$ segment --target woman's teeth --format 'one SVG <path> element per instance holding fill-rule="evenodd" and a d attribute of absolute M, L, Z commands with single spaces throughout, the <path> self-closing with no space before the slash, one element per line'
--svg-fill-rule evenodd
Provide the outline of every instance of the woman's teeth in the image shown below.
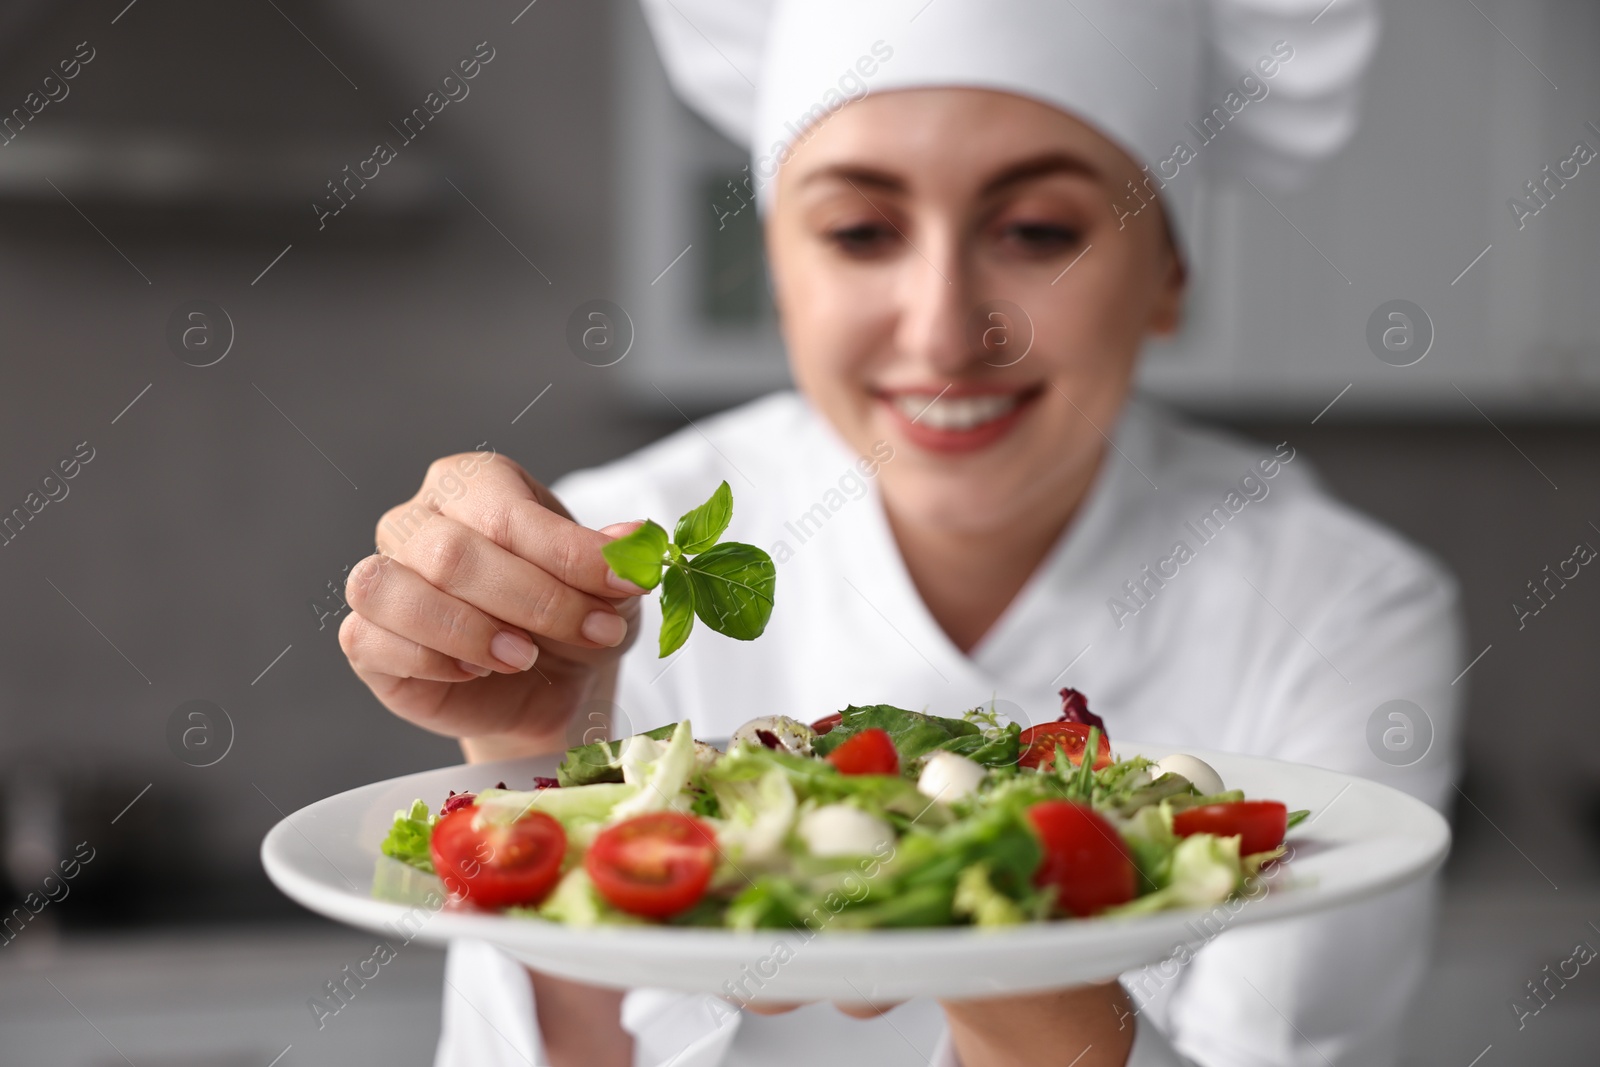
<path fill-rule="evenodd" d="M 1013 394 L 994 394 L 958 397 L 938 397 L 928 394 L 903 394 L 893 396 L 893 405 L 909 420 L 940 430 L 969 431 L 1007 415 L 1018 405 L 1018 397 Z"/>

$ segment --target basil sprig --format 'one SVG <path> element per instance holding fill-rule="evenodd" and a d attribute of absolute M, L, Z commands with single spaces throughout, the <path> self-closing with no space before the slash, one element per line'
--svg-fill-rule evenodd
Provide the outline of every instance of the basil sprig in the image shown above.
<path fill-rule="evenodd" d="M 706 502 L 679 518 L 671 539 L 659 524 L 648 520 L 640 528 L 603 546 L 602 553 L 615 574 L 648 590 L 661 586 L 662 622 L 658 655 L 664 658 L 681 647 L 691 631 L 696 616 L 713 630 L 739 640 L 753 640 L 763 633 L 772 611 L 776 572 L 770 556 L 755 546 L 736 542 L 717 543 L 731 521 L 733 504 L 730 486 L 724 480 Z"/>

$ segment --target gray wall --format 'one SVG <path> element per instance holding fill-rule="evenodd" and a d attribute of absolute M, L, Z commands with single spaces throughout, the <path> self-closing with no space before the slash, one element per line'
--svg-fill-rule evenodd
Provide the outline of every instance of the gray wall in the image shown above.
<path fill-rule="evenodd" d="M 344 665 L 332 623 L 322 630 L 308 603 L 370 548 L 378 515 L 413 492 L 429 459 L 487 440 L 544 479 L 626 452 L 663 431 L 615 409 L 606 373 L 570 356 L 563 335 L 571 308 L 606 291 L 611 239 L 607 5 L 544 0 L 511 27 L 504 5 L 400 5 L 387 16 L 341 7 L 362 29 L 302 6 L 281 5 L 356 80 L 375 114 L 401 115 L 481 39 L 498 51 L 466 99 L 448 108 L 425 134 L 438 166 L 484 214 L 443 185 L 442 218 L 425 226 L 361 220 L 361 198 L 319 232 L 311 209 L 315 183 L 270 225 L 225 230 L 73 198 L 101 231 L 58 203 L 23 204 L 0 218 L 0 306 L 6 349 L 0 396 L 0 498 L 8 511 L 83 440 L 95 456 L 0 554 L 0 588 L 10 608 L 0 623 L 0 775 L 35 796 L 41 776 L 91 783 L 98 827 L 149 782 L 154 785 L 115 832 L 155 830 L 161 815 L 196 824 L 205 863 L 190 865 L 185 886 L 224 872 L 261 884 L 255 851 L 278 806 L 287 812 L 335 790 L 459 758 L 453 744 L 405 725 L 383 711 Z M 0 84 L 19 99 L 41 70 L 90 37 L 99 51 L 65 102 L 44 111 L 13 147 L 124 95 L 149 95 L 143 121 L 153 130 L 225 79 L 230 58 L 254 47 L 303 62 L 245 90 L 284 104 L 258 134 L 292 138 L 302 115 L 358 95 L 270 6 L 264 20 L 139 4 L 113 28 L 99 10 L 46 22 Z M 167 748 L 168 715 L 188 699 L 210 699 L 226 708 L 238 735 L 225 760 L 202 770 L 182 764 Z M 179 362 L 164 339 L 169 313 L 197 296 L 224 306 L 238 336 L 225 360 L 201 369 Z M 326 174 L 365 155 L 382 119 L 347 123 L 347 150 L 327 154 Z M 204 77 L 177 95 L 151 87 L 189 55 L 213 56 Z M 294 247 L 254 286 L 251 281 L 289 243 Z M 549 392 L 513 425 L 511 420 L 548 384 Z"/>

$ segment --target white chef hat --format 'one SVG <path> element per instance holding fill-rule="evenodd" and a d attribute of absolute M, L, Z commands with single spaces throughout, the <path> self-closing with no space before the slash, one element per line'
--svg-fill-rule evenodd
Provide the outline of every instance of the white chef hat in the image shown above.
<path fill-rule="evenodd" d="M 1129 190 L 1126 210 L 1134 210 L 1153 189 L 1162 201 L 1181 251 L 1189 252 L 1199 173 L 1244 175 L 1259 186 L 1282 188 L 1296 183 L 1315 162 L 1339 149 L 1354 131 L 1359 78 L 1377 44 L 1377 0 L 1082 0 L 641 0 L 671 81 L 679 95 L 721 132 L 750 148 L 760 210 L 770 206 L 776 170 L 795 145 L 837 108 L 868 93 L 916 87 L 969 86 L 1009 91 L 1054 105 L 1097 128 L 1149 172 L 1143 191 Z"/>

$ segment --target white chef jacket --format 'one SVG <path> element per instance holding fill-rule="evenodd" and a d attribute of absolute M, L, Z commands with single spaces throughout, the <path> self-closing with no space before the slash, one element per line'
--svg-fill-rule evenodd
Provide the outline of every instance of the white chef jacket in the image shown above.
<path fill-rule="evenodd" d="M 1254 443 L 1196 427 L 1138 397 L 1124 408 L 1088 498 L 1036 573 L 970 655 L 953 646 L 919 598 L 894 544 L 874 483 L 879 469 L 853 453 L 799 395 L 782 392 L 696 424 L 613 464 L 568 476 L 553 488 L 579 521 L 593 527 L 649 517 L 668 526 L 725 478 L 736 498 L 729 538 L 765 547 L 777 562 L 775 609 L 762 639 L 739 643 L 698 625 L 681 651 L 657 660 L 658 608 L 645 604 L 637 642 L 624 659 L 617 696 L 619 736 L 691 717 L 697 736 L 723 736 L 754 715 L 785 714 L 807 722 L 850 704 L 886 703 L 948 715 L 994 700 L 1030 723 L 1056 718 L 1062 685 L 1084 691 L 1112 737 L 1296 760 L 1380 780 L 1443 808 L 1455 776 L 1463 637 L 1455 582 L 1430 556 L 1328 496 L 1293 443 Z M 1380 1067 L 1398 1062 L 1400 1018 L 1426 970 L 1435 886 L 1425 883 L 1329 913 L 1222 932 L 1183 966 L 1123 975 L 1137 1008 L 1133 1067 Z M 711 1012 L 706 996 L 634 990 L 622 1009 L 640 1067 L 884 1061 L 850 1051 L 909 1043 L 928 1064 L 957 1065 L 937 1006 L 914 1001 L 882 1019 L 858 1022 L 819 1004 L 802 1010 L 803 1020 Z M 460 942 L 451 948 L 437 1067 L 543 1063 L 528 980 L 520 965 L 487 945 Z M 1390 700 L 1412 701 L 1432 724 L 1432 747 L 1411 767 L 1391 767 L 1369 748 L 1369 718 Z"/>

